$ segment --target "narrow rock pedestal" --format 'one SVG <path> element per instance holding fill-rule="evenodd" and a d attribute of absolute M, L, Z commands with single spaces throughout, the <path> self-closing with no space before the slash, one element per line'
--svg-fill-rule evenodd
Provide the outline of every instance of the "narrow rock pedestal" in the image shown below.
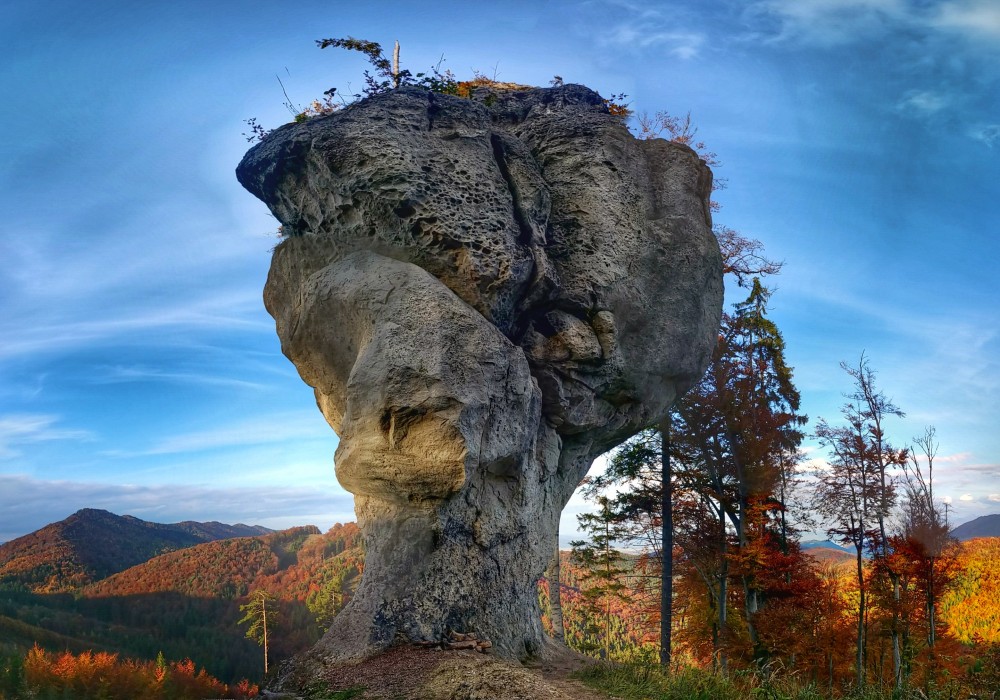
<path fill-rule="evenodd" d="M 541 653 L 545 644 L 535 587 L 554 548 L 559 515 L 595 457 L 663 418 L 672 402 L 702 375 L 715 342 L 722 306 L 722 269 L 708 206 L 712 173 L 690 148 L 659 140 L 637 141 L 597 94 L 579 85 L 509 92 L 482 88 L 469 100 L 406 87 L 362 101 L 333 114 L 278 129 L 247 153 L 236 172 L 243 186 L 265 202 L 290 235 L 275 251 L 264 295 L 283 348 L 315 395 L 318 406 L 341 440 L 335 458 L 337 478 L 355 497 L 357 520 L 365 536 L 366 564 L 357 593 L 308 658 L 319 661 L 359 658 L 396 643 L 445 640 L 453 629 L 474 632 L 498 656 L 523 659 Z"/>

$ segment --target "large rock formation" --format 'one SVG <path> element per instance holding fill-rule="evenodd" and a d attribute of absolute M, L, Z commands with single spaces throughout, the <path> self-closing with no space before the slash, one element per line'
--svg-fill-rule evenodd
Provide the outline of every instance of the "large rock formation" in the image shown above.
<path fill-rule="evenodd" d="M 511 92 L 479 89 L 470 100 L 406 87 L 359 102 L 334 114 L 280 128 L 249 151 L 236 172 L 242 185 L 266 203 L 290 236 L 275 249 L 264 297 L 283 345 L 340 441 L 335 459 L 338 481 L 355 495 L 358 522 L 365 534 L 366 567 L 357 593 L 316 649 L 335 660 L 361 656 L 400 640 L 438 640 L 451 628 L 488 637 L 502 656 L 525 658 L 543 647 L 535 585 L 553 551 L 560 512 L 596 456 L 664 417 L 670 404 L 704 372 L 717 333 L 722 303 L 721 255 L 710 229 L 711 172 L 693 150 L 679 144 L 636 140 L 597 94 L 579 85 Z"/>

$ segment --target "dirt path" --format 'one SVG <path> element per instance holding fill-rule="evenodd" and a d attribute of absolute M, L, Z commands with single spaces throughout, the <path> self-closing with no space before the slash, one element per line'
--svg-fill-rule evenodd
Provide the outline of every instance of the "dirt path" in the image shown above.
<path fill-rule="evenodd" d="M 328 669 L 325 679 L 332 691 L 364 688 L 364 693 L 353 697 L 360 699 L 413 700 L 613 700 L 610 696 L 591 689 L 569 676 L 593 661 L 572 652 L 547 655 L 547 659 L 527 666 L 472 651 L 446 651 L 408 647 L 393 648 L 384 653 L 360 662 L 337 664 Z"/>

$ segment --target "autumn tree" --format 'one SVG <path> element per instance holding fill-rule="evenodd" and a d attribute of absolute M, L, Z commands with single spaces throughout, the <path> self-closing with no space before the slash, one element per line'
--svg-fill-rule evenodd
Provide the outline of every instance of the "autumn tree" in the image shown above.
<path fill-rule="evenodd" d="M 858 590 L 858 603 L 855 645 L 855 681 L 857 686 L 862 686 L 865 680 L 867 591 L 864 569 L 865 546 L 874 533 L 871 527 L 872 503 L 876 500 L 874 476 L 864 454 L 858 409 L 848 402 L 841 411 L 849 424 L 845 426 L 832 426 L 820 417 L 816 430 L 816 436 L 820 443 L 830 451 L 831 455 L 826 466 L 818 472 L 814 501 L 815 507 L 831 525 L 826 531 L 828 537 L 855 548 L 855 571 Z"/>
<path fill-rule="evenodd" d="M 275 596 L 264 589 L 260 588 L 251 593 L 248 602 L 240 606 L 240 611 L 245 614 L 236 624 L 243 625 L 248 625 L 245 636 L 263 646 L 264 658 L 264 674 L 268 674 L 268 664 L 269 616 L 272 630 L 277 619 L 276 610 L 277 602 Z"/>
<path fill-rule="evenodd" d="M 863 353 L 856 367 L 841 362 L 841 367 L 852 379 L 854 386 L 841 410 L 843 424 L 834 426 L 821 419 L 815 432 L 820 443 L 831 451 L 830 467 L 817 473 L 816 508 L 833 523 L 827 534 L 855 547 L 856 573 L 859 590 L 859 602 L 856 643 L 856 682 L 860 687 L 865 681 L 864 667 L 868 642 L 865 625 L 869 592 L 865 578 L 863 556 L 866 551 L 872 554 L 878 571 L 887 579 L 891 587 L 892 609 L 888 627 L 892 645 L 893 685 L 898 689 L 902 683 L 901 629 L 899 604 L 901 600 L 900 573 L 893 565 L 888 534 L 889 520 L 897 500 L 897 473 L 908 461 L 908 450 L 894 448 L 886 437 L 885 424 L 889 417 L 903 417 L 903 413 L 875 384 L 876 375 Z"/>
<path fill-rule="evenodd" d="M 661 579 L 673 578 L 667 563 L 672 562 L 673 528 L 666 534 L 675 502 L 670 495 L 675 483 L 688 505 L 682 514 L 692 522 L 678 522 L 677 543 L 712 597 L 711 607 L 716 617 L 712 629 L 714 657 L 723 671 L 727 665 L 727 646 L 735 636 L 729 628 L 730 579 L 739 583 L 743 612 L 741 620 L 757 658 L 764 659 L 769 653 L 758 637 L 756 619 L 766 603 L 775 583 L 768 571 L 776 569 L 776 560 L 789 555 L 788 524 L 785 518 L 788 473 L 795 463 L 805 417 L 799 414 L 799 396 L 784 358 L 784 340 L 767 313 L 770 293 L 756 277 L 751 280 L 749 297 L 725 315 L 717 346 L 706 375 L 673 408 L 671 438 L 662 426 L 642 432 L 614 453 L 604 474 L 594 478 L 584 491 L 592 497 L 612 487 L 617 494 L 606 502 L 616 515 L 619 535 L 631 545 L 652 553 L 652 560 L 662 563 Z M 671 593 L 661 593 L 661 625 L 669 623 Z M 780 585 L 787 588 L 793 567 L 784 567 L 785 579 Z"/>
<path fill-rule="evenodd" d="M 617 506 L 632 519 L 641 532 L 656 533 L 657 543 L 645 536 L 647 546 L 659 563 L 660 595 L 659 613 L 660 637 L 660 664 L 668 668 L 671 660 L 673 559 L 673 483 L 670 436 L 672 419 L 671 413 L 658 425 L 637 435 L 618 452 L 607 479 L 596 481 L 589 490 L 592 497 L 605 486 L 630 482 L 634 490 L 631 495 L 623 496 Z M 779 273 L 782 264 L 766 258 L 760 241 L 746 237 L 729 227 L 716 225 L 713 229 L 723 256 L 723 273 L 736 281 L 737 285 L 759 284 L 759 277 Z M 661 138 L 692 148 L 710 166 L 721 165 L 716 153 L 708 150 L 706 144 L 698 138 L 689 112 L 682 118 L 674 116 L 664 110 L 651 116 L 644 112 L 635 118 L 634 133 L 641 139 Z M 659 432 L 655 437 L 660 447 L 655 455 L 648 449 L 653 429 Z M 724 181 L 715 177 L 712 191 L 724 188 Z M 625 107 L 620 107 L 624 116 L 632 113 Z M 712 200 L 711 209 L 718 210 L 719 204 Z M 725 606 L 721 606 L 719 615 L 725 615 Z"/>
<path fill-rule="evenodd" d="M 853 380 L 855 387 L 851 397 L 860 409 L 861 429 L 865 459 L 869 461 L 875 481 L 875 495 L 873 514 L 878 527 L 877 537 L 872 543 L 872 550 L 878 570 L 884 572 L 892 589 L 892 607 L 889 633 L 891 638 L 893 663 L 893 685 L 898 690 L 903 684 L 902 668 L 900 608 L 901 596 L 900 573 L 893 563 L 888 535 L 889 521 L 897 500 L 897 472 L 908 463 L 908 450 L 894 448 L 888 440 L 885 429 L 885 421 L 891 417 L 904 417 L 904 413 L 875 385 L 876 374 L 863 354 L 857 367 L 843 367 Z"/>
<path fill-rule="evenodd" d="M 759 576 L 765 561 L 771 537 L 766 536 L 780 520 L 785 504 L 777 500 L 782 470 L 802 439 L 800 428 L 806 418 L 798 413 L 799 395 L 784 357 L 784 342 L 779 330 L 766 314 L 771 293 L 755 277 L 748 298 L 725 317 L 715 356 L 701 382 L 678 403 L 676 442 L 687 442 L 686 453 L 694 462 L 687 471 L 696 481 L 690 487 L 704 493 L 719 518 L 718 545 L 727 558 L 721 574 L 727 576 L 730 563 L 742 588 L 744 621 L 757 659 L 765 655 L 757 640 L 755 618 L 768 597 Z M 733 528 L 735 552 L 728 552 L 728 527 Z M 725 581 L 720 581 L 720 594 L 726 590 Z M 718 612 L 725 614 L 721 599 Z"/>
<path fill-rule="evenodd" d="M 911 660 L 924 650 L 923 686 L 928 693 L 940 668 L 937 646 L 938 602 L 952 580 L 956 566 L 956 541 L 952 538 L 942 508 L 934 501 L 934 474 L 935 460 L 939 447 L 934 426 L 928 426 L 923 435 L 914 438 L 902 482 L 903 492 L 896 534 L 890 538 L 895 570 L 899 572 L 902 601 L 899 606 L 905 632 L 913 625 L 923 625 L 924 633 L 922 641 L 906 633 L 903 640 L 904 671 L 908 674 Z"/>
<path fill-rule="evenodd" d="M 934 463 L 939 447 L 934 426 L 928 426 L 922 436 L 914 438 L 914 444 L 923 454 L 923 465 L 917 454 L 917 449 L 911 449 L 904 482 L 905 498 L 903 503 L 902 536 L 912 544 L 912 548 L 925 563 L 922 574 L 926 598 L 927 631 L 926 638 L 928 647 L 933 648 L 936 640 L 936 614 L 938 595 L 935 566 L 949 544 L 953 542 L 941 510 L 934 501 Z"/>
<path fill-rule="evenodd" d="M 599 502 L 605 489 L 626 486 L 604 501 L 613 513 L 616 523 L 616 536 L 619 543 L 641 552 L 636 561 L 636 581 L 651 577 L 659 583 L 659 599 L 656 614 L 650 617 L 659 623 L 661 666 L 670 665 L 672 598 L 673 529 L 671 521 L 673 476 L 669 467 L 669 418 L 658 427 L 643 430 L 611 454 L 606 472 L 588 481 L 583 490 L 584 496 Z M 641 590 L 650 592 L 650 586 L 641 585 Z M 652 608 L 654 601 L 642 601 Z"/>

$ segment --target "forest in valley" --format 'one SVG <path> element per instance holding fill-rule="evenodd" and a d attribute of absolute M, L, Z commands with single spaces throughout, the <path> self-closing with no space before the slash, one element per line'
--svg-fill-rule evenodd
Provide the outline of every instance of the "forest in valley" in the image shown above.
<path fill-rule="evenodd" d="M 256 536 L 225 539 L 187 546 L 82 585 L 76 583 L 87 578 L 79 565 L 65 568 L 66 576 L 38 577 L 38 571 L 59 571 L 58 558 L 66 554 L 64 530 L 57 549 L 38 548 L 13 560 L 21 575 L 5 574 L 12 561 L 0 564 L 0 698 L 160 698 L 167 700 L 214 697 L 253 697 L 264 674 L 264 655 L 255 635 L 247 638 L 248 625 L 240 623 L 253 596 L 266 596 L 269 616 L 268 655 L 273 663 L 312 647 L 351 594 L 364 567 L 359 528 L 351 523 L 332 527 L 325 535 L 312 525 Z M 101 534 L 97 546 L 109 537 L 107 530 L 90 529 Z"/>

